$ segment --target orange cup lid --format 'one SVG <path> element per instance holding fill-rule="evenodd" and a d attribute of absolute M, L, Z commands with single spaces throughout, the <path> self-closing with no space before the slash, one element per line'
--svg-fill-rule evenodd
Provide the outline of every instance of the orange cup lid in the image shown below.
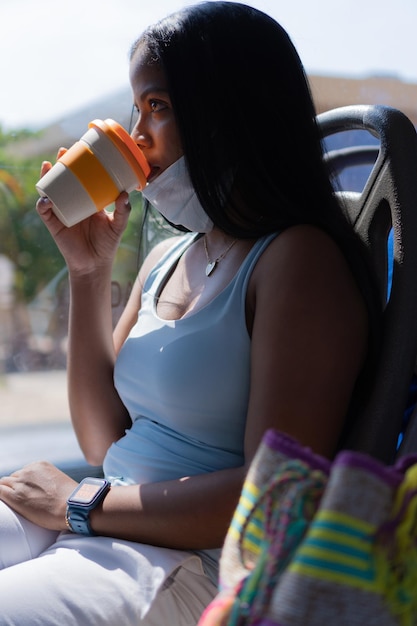
<path fill-rule="evenodd" d="M 111 119 L 102 120 L 96 119 L 87 124 L 89 128 L 96 127 L 106 134 L 117 147 L 134 171 L 140 183 L 137 190 L 141 190 L 146 185 L 147 179 L 150 173 L 150 167 L 143 153 L 125 129 L 118 123 Z"/>

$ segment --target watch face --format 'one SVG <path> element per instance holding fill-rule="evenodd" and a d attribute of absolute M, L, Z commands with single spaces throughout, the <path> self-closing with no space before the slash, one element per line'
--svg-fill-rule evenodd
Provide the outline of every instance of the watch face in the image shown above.
<path fill-rule="evenodd" d="M 81 503 L 87 504 L 93 501 L 95 497 L 100 490 L 102 485 L 96 485 L 88 483 L 83 483 L 85 484 L 80 485 L 77 491 L 72 498 L 74 498 Z"/>
<path fill-rule="evenodd" d="M 67 502 L 86 506 L 94 502 L 94 501 L 99 494 L 107 489 L 108 482 L 101 479 L 89 478 L 85 478 L 71 495 Z"/>

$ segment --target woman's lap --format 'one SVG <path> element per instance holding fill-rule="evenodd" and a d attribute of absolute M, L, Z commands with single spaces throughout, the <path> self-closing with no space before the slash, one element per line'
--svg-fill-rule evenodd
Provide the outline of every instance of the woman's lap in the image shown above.
<path fill-rule="evenodd" d="M 41 528 L 15 513 L 4 503 L 0 500 L 0 569 L 6 568 L 18 563 L 35 558 L 54 542 L 58 536 L 58 532 Z"/>
<path fill-rule="evenodd" d="M 53 545 L 36 558 L 0 570 L 0 626 L 24 626 L 28 625 L 57 626 L 89 626 L 103 624 L 160 626 L 165 623 L 171 626 L 191 626 L 197 622 L 200 614 L 216 592 L 216 588 L 204 574 L 200 559 L 194 554 L 132 543 L 104 537 L 84 537 L 63 532 Z"/>

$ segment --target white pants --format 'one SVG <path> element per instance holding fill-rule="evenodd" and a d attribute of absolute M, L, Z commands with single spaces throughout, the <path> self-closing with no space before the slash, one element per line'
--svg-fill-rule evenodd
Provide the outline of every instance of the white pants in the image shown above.
<path fill-rule="evenodd" d="M 0 501 L 0 612 L 0 626 L 195 626 L 202 612 L 218 590 L 204 573 L 200 558 L 193 553 L 162 548 L 104 537 L 86 537 L 69 533 L 57 533 L 40 528 L 17 515 Z"/>

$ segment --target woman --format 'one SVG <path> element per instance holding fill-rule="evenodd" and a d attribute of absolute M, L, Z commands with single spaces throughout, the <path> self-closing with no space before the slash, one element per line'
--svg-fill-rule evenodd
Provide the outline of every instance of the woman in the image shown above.
<path fill-rule="evenodd" d="M 74 427 L 88 462 L 102 464 L 110 482 L 81 522 L 66 501 L 77 484 L 49 464 L 33 464 L 0 481 L 1 516 L 33 542 L 28 554 L 8 557 L 0 574 L 1 624 L 56 624 L 194 624 L 216 590 L 217 559 L 247 468 L 267 427 L 286 431 L 319 453 L 332 457 L 350 424 L 350 409 L 363 391 L 373 354 L 371 331 L 380 315 L 365 254 L 335 200 L 323 161 L 313 105 L 300 60 L 286 33 L 273 19 L 248 6 L 226 2 L 209 2 L 185 9 L 148 29 L 131 48 L 130 79 L 138 117 L 131 134 L 152 167 L 144 194 L 169 221 L 190 232 L 158 245 L 144 262 L 126 308 L 112 336 L 110 287 L 112 262 L 131 210 L 126 193 L 118 197 L 114 214 L 100 213 L 68 230 L 58 221 L 45 197 L 37 203 L 39 213 L 65 258 L 69 269 L 71 292 L 68 367 L 69 400 Z"/>

